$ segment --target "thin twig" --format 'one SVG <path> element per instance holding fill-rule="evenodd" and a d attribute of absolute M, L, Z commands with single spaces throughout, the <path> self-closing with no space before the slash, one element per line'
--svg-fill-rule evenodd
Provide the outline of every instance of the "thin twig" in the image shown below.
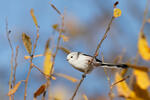
<path fill-rule="evenodd" d="M 13 82 L 13 86 L 15 86 L 16 76 L 16 69 L 18 65 L 17 60 L 18 54 L 18 50 L 19 46 L 17 46 L 16 49 L 15 61 L 14 72 L 13 79 L 14 77 Z"/>
<path fill-rule="evenodd" d="M 111 20 L 108 25 L 104 35 L 100 42 L 99 43 L 94 54 L 93 58 L 89 64 L 90 67 L 93 61 L 96 57 L 97 55 L 98 57 L 98 51 L 101 46 L 103 42 L 106 38 L 109 30 L 110 30 L 110 25 L 111 27 L 112 21 L 116 18 L 112 17 Z M 79 88 L 85 77 L 84 78 L 82 77 L 78 85 L 77 85 L 72 97 L 71 98 L 70 100 L 73 100 Z M 83 72 L 85 73 L 81 76 L 85 75 L 86 77 L 87 72 Z"/>
<path fill-rule="evenodd" d="M 125 80 L 130 77 L 129 75 L 120 80 L 116 82 L 111 85 L 111 89 L 117 84 Z"/>
<path fill-rule="evenodd" d="M 27 86 L 29 77 L 31 72 L 32 66 L 33 57 L 35 53 L 36 45 L 37 47 L 37 42 L 39 38 L 39 28 L 37 28 L 36 36 L 36 40 L 34 44 L 33 52 L 31 56 L 30 61 L 31 62 L 30 65 L 29 69 L 25 82 L 25 89 L 24 96 L 24 100 L 26 100 L 27 92 Z"/>
<path fill-rule="evenodd" d="M 105 67 L 104 70 L 109 86 L 109 87 L 111 87 L 111 82 L 110 79 L 109 74 L 108 76 L 107 69 Z M 110 100 L 113 100 L 112 92 L 111 88 L 110 89 L 109 94 L 108 93 Z M 101 53 L 102 57 L 102 63 L 104 63 L 104 58 L 103 53 Z"/>
<path fill-rule="evenodd" d="M 13 58 L 14 54 L 13 49 L 10 38 L 9 37 L 9 36 L 11 32 L 8 28 L 8 22 L 6 17 L 6 33 L 9 44 L 10 47 L 12 52 L 11 57 L 11 62 L 10 60 L 11 66 L 11 71 L 9 81 L 9 91 L 12 87 L 12 83 L 13 71 Z M 11 96 L 10 95 L 9 100 L 11 100 Z"/>
<path fill-rule="evenodd" d="M 100 48 L 104 40 L 106 39 L 108 32 L 110 29 L 112 23 L 115 18 L 116 17 L 112 17 L 109 23 L 107 28 L 103 37 L 99 43 L 94 54 L 93 59 L 94 61 L 94 57 L 95 59 L 97 55 L 98 57 L 98 51 Z"/>
<path fill-rule="evenodd" d="M 62 20 L 61 27 L 61 29 L 59 31 L 59 35 L 57 39 L 57 43 L 55 53 L 53 54 L 52 65 L 50 72 L 50 79 L 48 76 L 47 79 L 47 83 L 46 81 L 47 87 L 48 89 L 50 86 L 50 81 L 52 75 L 53 67 L 54 69 L 55 60 L 57 53 L 58 52 L 60 43 L 62 31 L 64 27 L 64 15 L 62 14 L 61 13 L 54 5 L 50 3 L 51 7 L 59 14 Z M 45 99 L 46 91 L 45 91 L 43 95 L 45 95 L 41 98 L 44 99 Z"/>
<path fill-rule="evenodd" d="M 85 72 L 82 76 L 81 80 L 80 81 L 77 85 L 75 90 L 70 100 L 73 100 L 76 95 L 77 92 L 81 84 L 85 78 L 86 77 L 86 73 Z"/>
<path fill-rule="evenodd" d="M 16 78 L 16 69 L 18 65 L 17 60 L 18 54 L 18 50 L 19 46 L 17 46 L 16 49 L 15 62 L 14 68 L 13 79 L 13 88 L 15 86 Z M 14 100 L 14 93 L 12 96 L 12 100 Z"/>
<path fill-rule="evenodd" d="M 143 20 L 142 25 L 140 31 L 140 32 L 144 32 L 144 26 L 146 22 L 146 17 L 148 13 L 149 6 L 150 2 L 150 0 L 147 0 L 146 4 L 146 8 L 145 8 Z"/>
<path fill-rule="evenodd" d="M 45 76 L 44 72 L 38 67 L 33 63 L 32 64 L 29 60 L 29 63 L 31 63 L 33 67 L 37 69 L 39 72 Z"/>

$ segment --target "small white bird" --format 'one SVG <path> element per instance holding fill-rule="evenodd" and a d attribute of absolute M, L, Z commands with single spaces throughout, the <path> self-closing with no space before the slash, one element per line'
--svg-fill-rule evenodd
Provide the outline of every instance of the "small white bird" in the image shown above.
<path fill-rule="evenodd" d="M 127 68 L 129 67 L 125 64 L 116 64 L 104 63 L 98 59 L 94 59 L 92 64 L 89 64 L 93 58 L 92 56 L 78 52 L 72 52 L 68 54 L 67 57 L 67 61 L 76 69 L 82 72 L 85 72 L 90 73 L 95 67 L 99 67 L 114 68 Z"/>

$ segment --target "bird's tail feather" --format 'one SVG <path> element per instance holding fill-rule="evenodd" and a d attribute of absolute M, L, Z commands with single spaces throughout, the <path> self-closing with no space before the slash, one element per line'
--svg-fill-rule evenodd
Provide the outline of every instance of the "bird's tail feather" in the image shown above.
<path fill-rule="evenodd" d="M 100 65 L 102 66 L 100 67 L 111 68 L 124 68 L 124 69 L 129 67 L 125 64 L 114 64 L 104 63 Z"/>

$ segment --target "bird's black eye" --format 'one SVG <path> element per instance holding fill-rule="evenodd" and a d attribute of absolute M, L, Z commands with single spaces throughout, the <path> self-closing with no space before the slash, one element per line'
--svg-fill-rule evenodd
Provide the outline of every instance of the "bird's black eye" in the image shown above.
<path fill-rule="evenodd" d="M 73 58 L 73 56 L 70 57 Z"/>

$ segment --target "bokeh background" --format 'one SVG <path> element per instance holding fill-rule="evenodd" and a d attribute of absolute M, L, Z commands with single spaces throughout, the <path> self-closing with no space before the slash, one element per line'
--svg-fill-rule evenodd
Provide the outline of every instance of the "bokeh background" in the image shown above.
<path fill-rule="evenodd" d="M 1 54 L 0 59 L 0 100 L 8 100 L 7 94 L 8 92 L 8 85 L 10 70 L 11 50 L 7 39 L 6 32 L 6 17 L 8 21 L 8 27 L 11 31 L 10 38 L 15 52 L 16 45 L 20 47 L 19 48 L 18 65 L 16 75 L 16 81 L 23 80 L 26 78 L 29 67 L 29 63 L 23 57 L 28 54 L 25 49 L 22 42 L 21 37 L 22 32 L 24 32 L 31 36 L 33 43 L 36 36 L 36 28 L 32 19 L 30 11 L 33 7 L 36 18 L 40 27 L 40 36 L 36 50 L 36 54 L 43 54 L 44 52 L 45 44 L 48 38 L 53 38 L 52 43 L 55 48 L 57 36 L 58 38 L 58 32 L 54 32 L 52 25 L 54 24 L 58 24 L 62 21 L 60 17 L 49 4 L 50 0 L 1 0 L 0 7 L 0 50 Z M 62 46 L 72 51 L 78 51 L 93 55 L 95 50 L 98 43 L 102 37 L 109 22 L 113 13 L 113 5 L 116 0 L 53 0 L 52 2 L 61 12 L 65 12 L 65 26 L 68 31 L 65 35 L 74 34 L 70 37 L 69 42 L 65 42 L 61 41 L 61 46 Z M 113 62 L 116 57 L 120 54 L 124 53 L 123 60 L 124 63 L 130 60 L 135 58 L 137 51 L 137 45 L 138 37 L 142 22 L 144 11 L 146 4 L 146 0 L 118 0 L 120 5 L 116 6 L 122 10 L 122 16 L 114 20 L 110 30 L 107 39 L 103 43 L 100 51 L 103 52 L 104 57 L 104 61 L 109 62 Z M 107 100 L 108 98 L 109 87 L 107 79 L 105 74 L 102 68 L 97 68 L 89 75 L 87 77 L 81 86 L 77 95 L 76 100 L 82 100 L 81 96 L 84 92 L 89 98 L 93 98 L 93 100 Z M 56 81 L 52 81 L 51 89 L 52 93 L 56 94 L 60 96 L 64 96 L 65 100 L 70 98 L 76 86 L 76 83 L 73 83 L 65 79 L 57 77 Z M 67 63 L 66 58 L 66 54 L 60 50 L 59 51 L 56 58 L 55 68 L 55 72 L 59 73 L 63 73 L 80 79 L 82 74 L 74 69 Z M 45 83 L 45 80 L 41 73 L 40 73 L 35 69 L 33 69 L 29 79 L 27 100 L 33 100 L 33 94 L 41 84 Z M 22 84 L 16 93 L 15 98 L 17 100 L 22 100 L 24 93 L 24 84 Z M 38 57 L 33 60 L 34 64 L 36 64 L 41 70 L 43 67 L 44 57 Z M 144 30 L 145 34 L 150 42 L 150 24 L 146 23 Z M 139 65 L 149 65 L 149 62 L 143 61 L 140 57 Z M 111 73 L 111 80 L 113 81 L 114 72 L 107 71 Z M 150 17 L 150 12 L 149 12 L 147 17 Z M 101 59 L 100 54 L 97 58 Z"/>

